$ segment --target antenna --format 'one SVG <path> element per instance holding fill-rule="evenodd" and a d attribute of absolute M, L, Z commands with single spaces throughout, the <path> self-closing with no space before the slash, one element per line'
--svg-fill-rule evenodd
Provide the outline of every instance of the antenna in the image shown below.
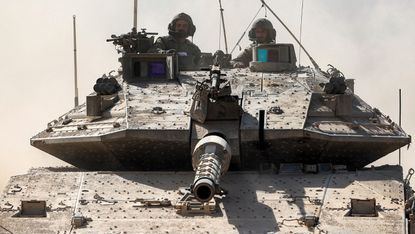
<path fill-rule="evenodd" d="M 222 24 L 224 36 L 225 46 L 226 54 L 228 54 L 228 48 L 227 41 L 226 32 L 224 18 L 223 13 L 224 9 L 222 7 L 221 0 L 219 0 L 220 10 Z"/>
<path fill-rule="evenodd" d="M 401 89 L 399 89 L 399 127 L 401 127 Z M 401 165 L 401 148 L 399 148 L 399 165 Z"/>
<path fill-rule="evenodd" d="M 301 43 L 289 29 L 283 22 L 274 12 L 265 2 L 265 0 L 260 0 L 262 3 L 274 16 L 284 27 L 295 40 L 300 46 L 304 51 L 309 58 L 315 69 L 321 71 L 321 70 L 318 65 L 311 56 L 308 52 L 303 46 Z"/>
<path fill-rule="evenodd" d="M 134 0 L 134 10 L 133 27 L 137 29 L 137 11 L 138 5 L 137 1 L 139 0 Z"/>
<path fill-rule="evenodd" d="M 300 38 L 300 44 L 302 41 L 302 31 L 303 17 L 304 1 L 305 0 L 302 0 L 301 6 L 301 10 L 300 25 L 300 36 L 299 34 Z M 299 45 L 299 66 L 301 66 L 301 48 Z"/>
<path fill-rule="evenodd" d="M 74 51 L 74 84 L 75 94 L 74 103 L 75 107 L 77 107 L 79 103 L 78 98 L 78 89 L 77 72 L 77 54 L 76 37 L 76 15 L 73 15 L 73 33 Z"/>

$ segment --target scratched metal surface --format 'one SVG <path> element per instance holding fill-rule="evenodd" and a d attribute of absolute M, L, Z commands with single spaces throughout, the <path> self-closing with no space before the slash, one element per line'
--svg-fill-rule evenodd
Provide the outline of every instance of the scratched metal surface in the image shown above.
<path fill-rule="evenodd" d="M 230 172 L 223 178 L 222 185 L 229 193 L 226 197 L 215 197 L 218 207 L 216 212 L 208 215 L 179 215 L 173 207 L 146 207 L 137 199 L 169 200 L 174 204 L 180 199 L 179 188 L 187 186 L 193 181 L 193 172 L 83 172 L 58 168 L 46 169 L 34 169 L 24 175 L 15 176 L 11 178 L 0 199 L 0 233 L 146 233 L 150 232 L 163 233 L 268 233 L 276 232 L 291 233 L 404 233 L 404 210 L 402 172 L 399 167 L 386 167 L 354 172 L 340 171 L 336 173 L 316 174 L 293 173 L 289 174 L 277 174 L 250 172 Z M 345 216 L 350 209 L 350 198 L 361 199 L 376 198 L 378 217 L 351 217 Z M 41 218 L 12 217 L 19 212 L 21 200 L 45 200 L 48 208 L 47 217 Z M 75 209 L 91 220 L 82 228 L 71 228 L 71 218 Z M 314 228 L 307 228 L 301 220 L 309 215 L 319 217 L 319 224 Z"/>

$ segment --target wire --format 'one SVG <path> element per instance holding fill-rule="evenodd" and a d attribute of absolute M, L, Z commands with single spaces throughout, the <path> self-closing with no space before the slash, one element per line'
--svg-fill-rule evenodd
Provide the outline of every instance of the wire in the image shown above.
<path fill-rule="evenodd" d="M 261 10 L 264 6 L 263 3 L 260 8 L 258 10 L 254 17 L 252 19 L 248 26 L 247 26 L 245 30 L 235 45 L 231 51 L 230 55 L 231 54 L 232 54 L 241 41 L 244 36 L 249 28 L 260 12 Z"/>

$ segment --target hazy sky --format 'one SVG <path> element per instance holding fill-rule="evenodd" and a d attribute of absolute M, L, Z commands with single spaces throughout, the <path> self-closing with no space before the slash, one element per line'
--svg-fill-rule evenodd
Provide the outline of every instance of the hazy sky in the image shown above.
<path fill-rule="evenodd" d="M 61 161 L 30 146 L 29 138 L 45 128 L 47 123 L 57 118 L 73 107 L 73 58 L 72 35 L 72 15 L 77 14 L 79 82 L 80 101 L 85 102 L 85 96 L 91 92 L 96 79 L 105 73 L 118 68 L 117 55 L 111 44 L 104 41 L 112 34 L 121 34 L 131 29 L 133 20 L 132 11 L 133 0 L 21 0 L 9 1 L 1 0 L 0 15 L 0 56 L 1 106 L 0 189 L 4 186 L 8 178 L 12 175 L 25 172 L 31 167 L 50 165 L 63 165 Z M 304 0 L 303 36 L 302 40 L 305 46 L 323 69 L 330 63 L 340 69 L 346 77 L 355 79 L 355 92 L 367 102 L 398 121 L 398 89 L 402 87 L 403 97 L 403 126 L 408 134 L 414 134 L 415 122 L 414 91 L 415 76 L 413 70 L 415 62 L 415 27 L 412 22 L 415 15 L 415 1 L 411 0 L 392 1 L 388 0 L 347 0 L 342 1 L 330 0 Z M 194 41 L 203 51 L 213 52 L 219 48 L 219 15 L 218 2 L 211 0 L 196 0 L 192 1 L 176 0 L 141 0 L 139 4 L 139 27 L 165 35 L 167 31 L 167 24 L 176 13 L 185 12 L 191 15 L 197 28 Z M 222 0 L 228 36 L 229 48 L 233 47 L 260 6 L 260 0 Z M 293 31 L 298 36 L 301 0 L 268 0 L 269 4 Z M 267 16 L 277 28 L 277 42 L 295 42 L 268 11 Z M 402 152 L 405 168 L 415 167 L 414 150 L 405 148 Z M 393 153 L 379 162 L 395 164 L 397 160 L 397 154 Z M 302 63 L 310 64 L 302 52 Z M 248 41 L 246 36 L 240 45 L 246 46 Z M 264 17 L 266 13 L 262 10 L 259 17 Z M 225 49 L 222 41 L 221 48 Z"/>

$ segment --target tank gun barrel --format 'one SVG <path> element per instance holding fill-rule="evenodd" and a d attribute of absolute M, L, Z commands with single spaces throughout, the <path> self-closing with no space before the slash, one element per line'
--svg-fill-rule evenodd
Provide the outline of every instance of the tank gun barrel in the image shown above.
<path fill-rule="evenodd" d="M 229 167 L 231 156 L 230 146 L 226 140 L 223 137 L 215 135 L 208 135 L 200 140 L 195 147 L 192 157 L 192 164 L 195 171 L 195 178 L 191 187 L 191 191 L 196 199 L 202 202 L 207 202 L 212 199 L 214 195 L 220 192 L 220 179 L 227 171 Z"/>

